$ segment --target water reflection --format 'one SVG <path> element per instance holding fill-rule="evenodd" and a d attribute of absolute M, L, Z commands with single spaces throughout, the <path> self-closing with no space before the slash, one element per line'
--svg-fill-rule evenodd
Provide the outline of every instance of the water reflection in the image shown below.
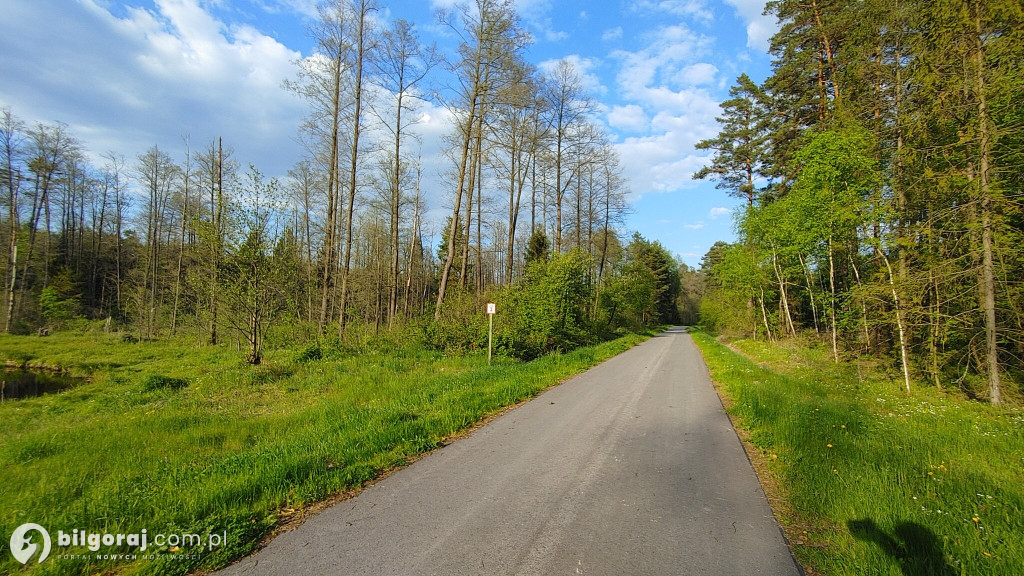
<path fill-rule="evenodd" d="M 72 377 L 58 372 L 45 370 L 4 369 L 0 371 L 0 401 L 5 401 L 38 396 L 58 392 L 72 387 L 83 382 L 83 378 Z"/>

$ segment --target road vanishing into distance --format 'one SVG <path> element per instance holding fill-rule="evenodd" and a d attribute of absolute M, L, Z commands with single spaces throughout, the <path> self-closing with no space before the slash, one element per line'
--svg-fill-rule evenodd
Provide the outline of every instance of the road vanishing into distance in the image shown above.
<path fill-rule="evenodd" d="M 390 575 L 395 574 L 486 575 L 801 575 L 749 462 L 714 389 L 700 354 L 684 328 L 674 328 L 542 394 L 473 433 L 433 453 L 274 539 L 261 551 L 221 571 L 222 575 Z"/>

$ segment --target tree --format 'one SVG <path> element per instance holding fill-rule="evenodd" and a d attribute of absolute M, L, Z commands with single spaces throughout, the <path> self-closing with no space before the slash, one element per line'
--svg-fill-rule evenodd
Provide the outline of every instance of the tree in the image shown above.
<path fill-rule="evenodd" d="M 831 338 L 834 362 L 839 362 L 837 314 L 838 301 L 835 255 L 837 248 L 848 244 L 864 220 L 864 202 L 869 192 L 880 185 L 876 162 L 872 150 L 871 136 L 855 124 L 840 131 L 826 131 L 813 135 L 809 143 L 796 154 L 800 167 L 798 175 L 790 194 L 794 196 L 794 202 L 804 211 L 801 215 L 816 241 L 823 247 L 828 263 L 830 295 L 827 308 L 830 316 Z"/>
<path fill-rule="evenodd" d="M 220 276 L 225 250 L 226 218 L 225 211 L 231 199 L 231 189 L 236 181 L 238 164 L 232 157 L 232 150 L 224 148 L 221 137 L 209 143 L 205 151 L 196 155 L 198 187 L 208 193 L 208 211 L 202 209 L 203 215 L 197 225 L 205 250 L 202 251 L 206 266 L 195 283 L 201 289 L 208 301 L 209 344 L 214 345 L 219 343 L 218 328 L 219 324 Z"/>
<path fill-rule="evenodd" d="M 539 229 L 534 231 L 529 240 L 527 246 L 526 254 L 524 259 L 527 266 L 536 261 L 547 260 L 549 257 L 549 241 L 544 231 Z"/>
<path fill-rule="evenodd" d="M 592 337 L 587 308 L 592 300 L 593 288 L 587 277 L 591 264 L 589 256 L 578 248 L 568 253 L 556 254 L 549 259 L 535 259 L 530 262 L 523 277 L 503 293 L 499 305 L 505 312 L 500 316 L 497 328 L 497 345 L 517 357 L 529 360 L 552 351 L 567 351 L 590 342 Z"/>
<path fill-rule="evenodd" d="M 276 241 L 272 233 L 272 219 L 271 206 L 278 200 L 279 186 L 276 180 L 265 181 L 261 173 L 251 165 L 246 184 L 242 189 L 243 197 L 238 214 L 241 227 L 238 231 L 243 240 L 234 247 L 226 261 L 226 292 L 230 312 L 228 321 L 245 339 L 250 347 L 245 361 L 254 365 L 261 364 L 266 334 L 282 305 L 280 273 L 288 270 L 275 260 L 273 251 Z"/>
<path fill-rule="evenodd" d="M 363 83 L 363 75 L 375 56 L 376 42 L 370 13 L 377 10 L 376 0 L 349 0 L 348 8 L 351 20 L 353 45 L 349 65 L 354 74 L 353 95 L 354 108 L 352 122 L 348 191 L 345 224 L 346 222 L 345 248 L 342 267 L 341 288 L 338 321 L 338 331 L 340 336 L 344 331 L 346 319 L 352 251 L 354 207 L 357 190 L 357 174 L 359 158 L 359 144 L 362 125 Z"/>
<path fill-rule="evenodd" d="M 147 194 L 144 216 L 146 220 L 147 264 L 139 288 L 140 321 L 140 330 L 144 338 L 153 338 L 157 332 L 156 315 L 161 286 L 161 235 L 166 224 L 168 206 L 172 187 L 179 176 L 180 169 L 166 153 L 159 150 L 159 146 L 153 146 L 139 157 L 136 170 L 138 179 Z"/>
<path fill-rule="evenodd" d="M 507 239 L 505 245 L 505 260 L 504 283 L 511 286 L 515 264 L 516 243 L 523 193 L 529 179 L 531 166 L 535 164 L 538 141 L 536 133 L 538 116 L 543 112 L 545 101 L 536 96 L 539 87 L 535 69 L 524 62 L 518 62 L 511 73 L 519 76 L 518 80 L 508 83 L 498 96 L 495 106 L 495 118 L 490 130 L 494 150 L 491 160 L 499 177 L 507 182 L 508 200 Z"/>
<path fill-rule="evenodd" d="M 11 334 L 14 315 L 18 249 L 20 229 L 20 193 L 23 177 L 21 166 L 24 141 L 24 125 L 14 116 L 9 108 L 4 108 L 0 120 L 0 176 L 7 193 L 5 199 L 8 205 L 8 222 L 9 230 L 8 257 L 5 284 L 5 316 L 4 331 Z"/>
<path fill-rule="evenodd" d="M 702 140 L 694 146 L 699 150 L 714 150 L 711 165 L 702 168 L 692 176 L 698 179 L 713 177 L 719 180 L 715 187 L 726 190 L 731 195 L 746 199 L 748 206 L 753 206 L 756 196 L 755 180 L 760 177 L 765 151 L 765 127 L 767 111 L 764 92 L 744 73 L 737 78 L 736 85 L 730 88 L 730 98 L 720 104 L 724 114 L 716 119 L 721 127 L 719 133 L 715 138 Z"/>
<path fill-rule="evenodd" d="M 477 153 L 472 156 L 479 159 L 479 153 L 482 119 L 499 73 L 507 68 L 506 63 L 520 52 L 527 42 L 527 36 L 523 33 L 514 7 L 509 0 L 476 0 L 473 8 L 465 7 L 457 20 L 452 12 L 442 13 L 439 18 L 460 36 L 459 59 L 456 65 L 456 74 L 459 84 L 455 100 L 451 106 L 456 113 L 456 138 L 458 154 L 452 221 L 459 221 L 463 196 L 473 191 L 472 180 L 477 174 L 477 166 L 471 163 L 471 143 L 477 142 Z M 456 235 L 458 227 L 449 225 L 445 255 L 442 267 L 435 310 L 435 320 L 439 319 L 456 255 Z M 462 262 L 463 269 L 469 264 L 464 256 Z M 467 275 L 461 274 L 462 282 Z"/>
<path fill-rule="evenodd" d="M 383 34 L 380 49 L 380 58 L 375 61 L 378 73 L 375 78 L 394 100 L 393 120 L 384 120 L 383 124 L 393 137 L 393 148 L 388 166 L 390 194 L 390 204 L 391 272 L 388 305 L 388 321 L 391 326 L 397 313 L 400 251 L 399 225 L 402 196 L 402 177 L 407 171 L 408 162 L 403 156 L 402 145 L 408 127 L 418 121 L 402 114 L 414 111 L 420 86 L 431 70 L 439 63 L 440 59 L 435 46 L 423 47 L 412 24 L 405 20 L 399 19 Z M 383 114 L 377 116 L 383 119 Z"/>
<path fill-rule="evenodd" d="M 578 152 L 585 146 L 587 133 L 584 129 L 587 115 L 592 111 L 593 105 L 592 101 L 584 89 L 582 79 L 571 62 L 565 59 L 557 61 L 548 79 L 546 93 L 551 115 L 551 125 L 554 148 L 554 164 L 553 168 L 555 179 L 554 187 L 556 216 L 554 248 L 556 252 L 562 252 L 562 223 L 563 200 L 574 179 L 579 177 L 579 165 L 583 160 L 582 154 L 577 155 L 578 160 L 576 165 L 570 167 L 566 161 L 566 154 L 574 145 Z M 578 139 L 573 141 L 575 135 Z"/>

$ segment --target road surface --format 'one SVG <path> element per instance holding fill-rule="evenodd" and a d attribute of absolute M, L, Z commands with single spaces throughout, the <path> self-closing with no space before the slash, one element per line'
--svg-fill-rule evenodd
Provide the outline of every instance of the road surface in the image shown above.
<path fill-rule="evenodd" d="M 597 575 L 796 575 L 800 574 L 749 462 L 715 392 L 700 354 L 684 329 L 676 327 L 572 379 L 488 424 L 471 435 L 439 450 L 274 539 L 266 548 L 220 572 L 224 575 L 330 574 L 343 575 L 434 574 Z"/>

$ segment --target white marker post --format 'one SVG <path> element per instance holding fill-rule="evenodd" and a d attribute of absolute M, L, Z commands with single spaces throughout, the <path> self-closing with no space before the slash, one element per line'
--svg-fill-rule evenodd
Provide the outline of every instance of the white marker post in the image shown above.
<path fill-rule="evenodd" d="M 492 343 L 493 321 L 493 317 L 496 311 L 496 303 L 487 303 L 487 312 L 489 319 L 488 344 L 488 365 L 492 364 L 491 363 L 492 353 Z"/>

